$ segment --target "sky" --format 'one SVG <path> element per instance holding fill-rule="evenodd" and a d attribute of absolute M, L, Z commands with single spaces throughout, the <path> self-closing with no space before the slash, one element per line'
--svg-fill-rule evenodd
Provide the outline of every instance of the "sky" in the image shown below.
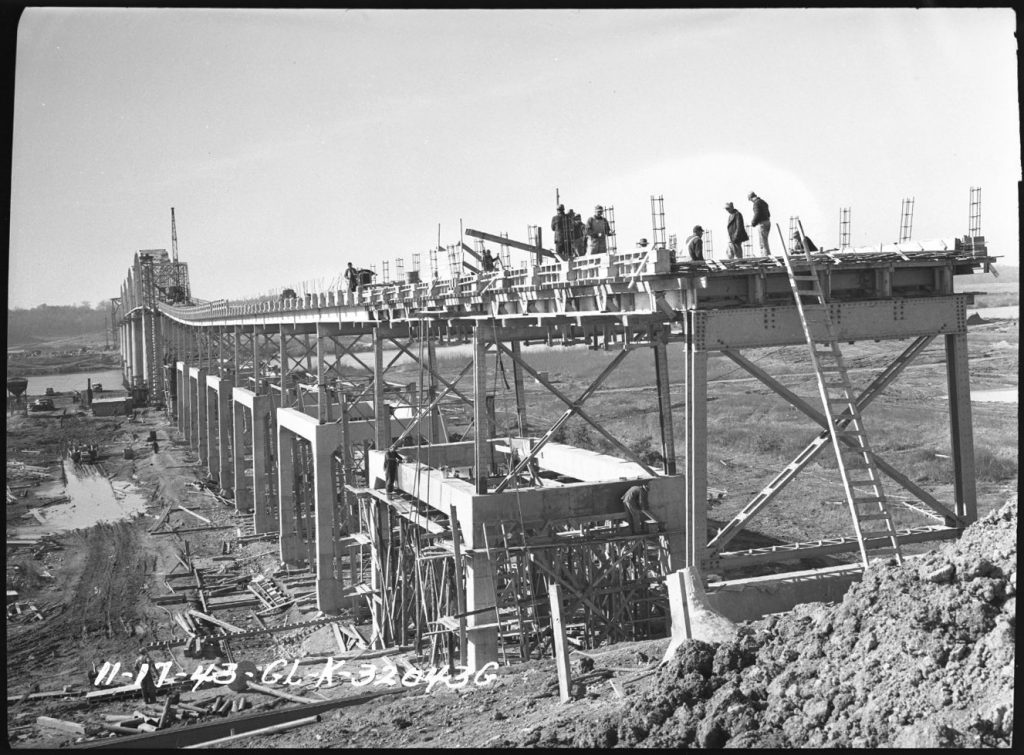
<path fill-rule="evenodd" d="M 838 245 L 840 208 L 850 207 L 851 243 L 858 246 L 898 240 L 903 198 L 914 198 L 913 240 L 951 238 L 968 232 L 970 187 L 981 187 L 981 230 L 1000 265 L 1018 265 L 1018 183 L 1021 178 L 1015 15 L 1011 9 L 271 10 L 28 8 L 18 24 L 15 72 L 8 292 L 9 308 L 96 302 L 115 297 L 138 249 L 171 249 L 171 207 L 175 208 L 179 259 L 188 263 L 193 295 L 202 299 L 240 299 L 281 289 L 330 286 L 350 261 L 360 268 L 420 255 L 424 270 L 432 247 L 460 241 L 460 229 L 473 228 L 527 242 L 528 225 L 542 226 L 547 244 L 557 197 L 587 219 L 596 203 L 613 206 L 620 250 L 652 236 L 652 195 L 663 197 L 665 232 L 684 240 L 696 223 L 711 231 L 715 257 L 724 256 L 728 200 L 750 220 L 750 190 L 764 197 L 784 231 L 795 214 L 818 245 Z"/>

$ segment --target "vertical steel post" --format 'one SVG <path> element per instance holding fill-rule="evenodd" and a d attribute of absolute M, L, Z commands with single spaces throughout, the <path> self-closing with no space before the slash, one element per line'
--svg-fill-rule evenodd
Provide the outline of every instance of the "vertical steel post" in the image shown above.
<path fill-rule="evenodd" d="M 667 348 L 668 326 L 657 336 L 652 344 L 654 355 L 655 368 L 659 408 L 659 417 L 661 436 L 661 444 L 665 473 L 671 475 L 676 474 L 676 467 L 673 420 L 671 406 Z"/>
<path fill-rule="evenodd" d="M 686 463 L 685 480 L 686 484 L 684 505 L 686 512 L 686 566 L 703 568 L 706 555 L 707 533 L 707 518 L 706 514 L 707 494 L 707 352 L 699 350 L 694 340 L 694 312 L 687 312 L 688 335 L 686 343 Z"/>
<path fill-rule="evenodd" d="M 513 378 L 520 438 L 529 436 L 523 371 L 517 359 L 521 359 L 521 343 L 514 338 L 511 342 L 511 350 L 514 358 L 512 364 Z"/>
<path fill-rule="evenodd" d="M 954 489 L 956 512 L 968 525 L 977 520 L 976 475 L 973 442 L 972 416 L 970 395 L 967 334 L 950 334 L 945 336 L 945 343 L 947 378 L 947 390 L 949 397 L 951 452 L 954 470 Z"/>
<path fill-rule="evenodd" d="M 490 465 L 489 443 L 487 436 L 486 387 L 486 342 L 481 331 L 481 327 L 478 323 L 473 329 L 474 365 L 473 363 L 474 391 L 473 397 L 475 430 L 474 437 L 474 469 L 476 490 L 477 494 L 487 494 Z"/>

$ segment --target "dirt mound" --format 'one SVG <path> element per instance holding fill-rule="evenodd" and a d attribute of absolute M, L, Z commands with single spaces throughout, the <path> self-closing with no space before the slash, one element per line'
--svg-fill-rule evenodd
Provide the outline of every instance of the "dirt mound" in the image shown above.
<path fill-rule="evenodd" d="M 839 604 L 808 603 L 788 614 L 745 624 L 734 641 L 717 646 L 698 641 L 686 642 L 671 661 L 659 670 L 655 683 L 618 713 L 607 713 L 597 720 L 557 720 L 525 737 L 519 744 L 542 746 L 765 747 L 1010 747 L 1012 736 L 1014 674 L 1017 497 L 969 528 L 959 540 L 901 566 L 874 564 Z"/>

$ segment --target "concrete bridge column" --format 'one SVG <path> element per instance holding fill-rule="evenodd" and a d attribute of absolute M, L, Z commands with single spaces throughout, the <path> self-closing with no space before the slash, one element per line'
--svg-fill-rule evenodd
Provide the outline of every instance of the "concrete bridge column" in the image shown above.
<path fill-rule="evenodd" d="M 120 353 L 122 357 L 121 362 L 122 385 L 130 385 L 130 358 L 128 346 L 127 329 L 128 327 L 126 322 L 122 322 L 118 329 Z"/>
<path fill-rule="evenodd" d="M 145 380 L 144 357 L 144 352 L 143 339 L 144 335 L 141 320 L 140 318 L 136 318 L 131 321 L 132 331 L 132 339 L 133 367 L 132 384 L 133 386 Z"/>
<path fill-rule="evenodd" d="M 135 344 L 133 320 L 128 319 L 125 324 L 125 337 L 126 341 L 125 346 L 125 355 L 127 367 L 127 386 L 130 387 L 134 383 L 135 367 Z"/>
<path fill-rule="evenodd" d="M 184 362 L 178 360 L 175 364 L 176 398 L 176 425 L 180 433 L 186 436 L 185 426 L 187 419 L 187 368 Z"/>
<path fill-rule="evenodd" d="M 253 468 L 245 463 L 246 451 L 254 458 L 252 422 L 252 410 L 238 400 L 232 400 L 231 407 L 233 441 L 232 448 L 232 457 L 234 488 L 234 498 L 236 511 L 240 513 L 248 513 L 253 511 L 253 476 L 245 474 Z M 232 394 L 233 399 L 238 389 L 233 389 Z"/>
<path fill-rule="evenodd" d="M 334 423 L 315 426 L 313 449 L 315 493 L 316 586 L 319 610 L 332 613 L 352 604 L 351 600 L 347 601 L 342 597 L 344 586 L 341 577 L 340 557 L 337 552 L 341 533 L 338 519 L 338 505 L 336 500 L 334 469 L 334 451 L 344 445 L 343 426 Z"/>
<path fill-rule="evenodd" d="M 253 397 L 252 420 L 252 431 L 253 439 L 252 452 L 254 525 L 256 533 L 278 532 L 280 528 L 279 515 L 280 501 L 277 493 L 271 491 L 273 460 L 267 455 L 274 453 L 274 434 L 268 428 L 268 418 L 274 418 L 274 398 L 269 395 L 257 395 Z"/>
<path fill-rule="evenodd" d="M 234 488 L 234 468 L 231 450 L 232 442 L 233 416 L 231 407 L 232 385 L 230 380 L 210 375 L 206 381 L 210 389 L 210 402 L 209 406 L 211 431 L 210 446 L 210 465 L 211 473 L 215 472 L 221 488 Z M 215 425 L 216 433 L 212 433 Z"/>
<path fill-rule="evenodd" d="M 206 382 L 207 372 L 205 368 L 190 368 L 190 400 L 192 404 L 190 411 L 191 428 L 190 437 L 191 446 L 197 451 L 198 458 L 202 464 L 207 462 L 207 413 Z"/>
<path fill-rule="evenodd" d="M 147 309 L 141 309 L 140 314 L 139 327 L 141 335 L 140 342 L 141 350 L 140 350 L 142 383 L 148 386 L 152 387 L 155 382 L 151 373 L 152 357 L 152 353 L 153 345 L 150 338 L 152 314 Z M 150 396 L 151 401 L 154 397 Z"/>
<path fill-rule="evenodd" d="M 280 558 L 285 564 L 300 565 L 305 561 L 297 511 L 298 500 L 295 480 L 296 468 L 297 438 L 293 432 L 279 425 L 278 430 L 278 480 L 280 551 Z"/>
<path fill-rule="evenodd" d="M 474 516 L 472 498 L 456 506 L 464 546 L 479 550 L 465 559 L 465 594 L 467 618 L 466 634 L 467 640 L 467 652 L 466 665 L 477 670 L 492 661 L 498 661 L 498 632 L 495 623 L 495 616 L 492 612 L 474 613 L 480 609 L 495 605 L 496 600 L 494 563 L 483 549 L 483 523 Z M 474 627 L 489 625 L 490 627 L 478 629 Z"/>
<path fill-rule="evenodd" d="M 218 425 L 219 417 L 217 390 L 210 384 L 215 382 L 219 379 L 214 375 L 208 375 L 203 388 L 203 397 L 206 413 L 206 421 L 201 425 L 201 429 L 205 434 L 205 452 L 204 458 L 210 476 L 220 483 L 219 450 L 219 429 Z"/>

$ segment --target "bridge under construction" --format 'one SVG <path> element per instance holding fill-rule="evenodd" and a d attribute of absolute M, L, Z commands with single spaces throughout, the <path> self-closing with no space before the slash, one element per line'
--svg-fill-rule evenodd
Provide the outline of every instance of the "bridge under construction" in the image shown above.
<path fill-rule="evenodd" d="M 954 291 L 954 277 L 989 271 L 992 261 L 981 235 L 766 257 L 681 263 L 668 245 L 560 259 L 544 248 L 469 229 L 467 235 L 528 252 L 522 265 L 439 276 L 399 275 L 399 279 L 284 298 L 199 302 L 192 297 L 186 264 L 158 249 L 137 253 L 114 305 L 126 387 L 165 410 L 221 492 L 256 533 L 276 536 L 282 562 L 315 578 L 317 607 L 329 616 L 345 612 L 370 626 L 377 646 L 419 645 L 477 668 L 500 658 L 530 658 L 550 651 L 553 621 L 579 626 L 582 646 L 665 635 L 678 617 L 681 572 L 721 578 L 698 585 L 709 605 L 733 620 L 748 619 L 810 600 L 835 599 L 875 555 L 899 559 L 905 545 L 955 538 L 977 517 L 965 314 L 972 295 Z M 708 358 L 722 354 L 819 425 L 821 430 L 725 526 L 708 529 Z M 954 488 L 951 501 L 938 499 L 873 451 L 861 414 L 938 337 L 944 344 Z M 822 540 L 741 549 L 735 539 L 776 504 L 779 493 L 820 453 L 836 453 L 853 529 Z M 639 454 L 605 427 L 586 403 L 626 359 L 651 359 L 655 381 L 661 462 Z M 582 394 L 571 396 L 528 360 L 532 343 L 590 348 L 607 361 Z M 756 350 L 807 344 L 821 400 L 804 399 L 756 364 Z M 891 361 L 857 394 L 850 385 L 840 345 L 860 341 L 892 343 Z M 613 457 L 555 441 L 573 418 L 586 422 L 618 452 Z M 882 478 L 919 501 L 920 521 L 897 530 L 889 511 Z M 555 422 L 540 426 L 526 399 L 528 379 L 565 407 Z M 629 487 L 648 485 L 643 527 L 630 526 L 621 500 Z M 498 425 L 494 387 L 500 377 L 514 396 L 514 421 Z M 801 560 L 856 553 L 856 563 L 808 570 Z M 421 375 L 413 384 L 389 379 L 398 360 L 415 362 Z M 683 383 L 683 438 L 675 438 L 673 379 Z M 466 424 L 456 433 L 443 408 L 461 405 Z M 673 349 L 683 354 L 683 378 L 668 374 Z M 438 350 L 453 345 L 465 364 L 439 359 Z M 389 468 L 388 449 L 399 452 L 398 466 Z"/>

